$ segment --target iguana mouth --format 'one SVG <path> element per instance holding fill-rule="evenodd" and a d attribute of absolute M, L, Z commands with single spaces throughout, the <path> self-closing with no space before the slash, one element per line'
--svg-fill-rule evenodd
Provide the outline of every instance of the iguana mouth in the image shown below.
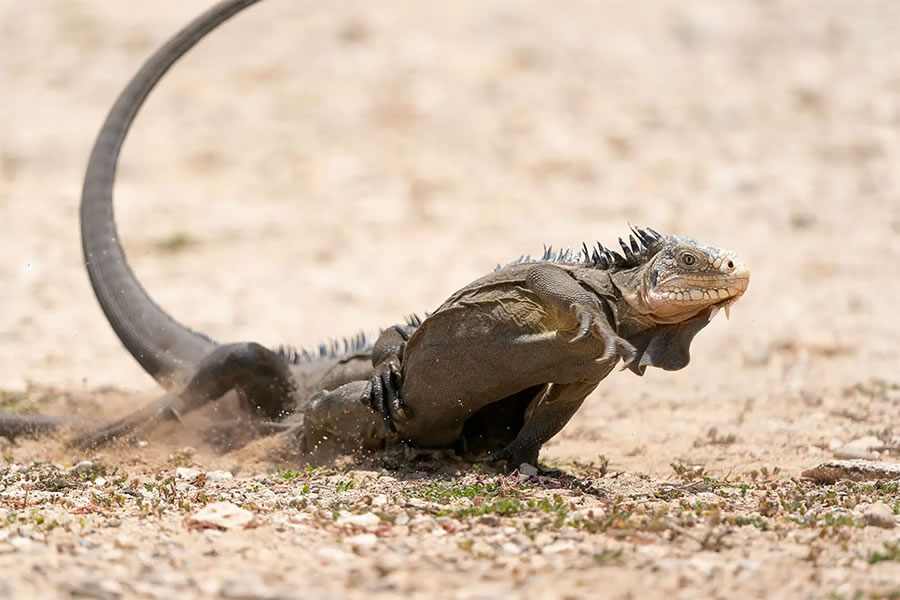
<path fill-rule="evenodd" d="M 653 320 L 659 323 L 674 323 L 697 315 L 710 308 L 710 320 L 721 309 L 725 310 L 726 318 L 730 317 L 730 307 L 745 293 L 749 283 L 749 273 L 741 263 L 737 263 L 729 275 L 697 276 L 677 276 L 660 285 L 651 293 L 651 305 L 655 305 L 652 315 Z"/>

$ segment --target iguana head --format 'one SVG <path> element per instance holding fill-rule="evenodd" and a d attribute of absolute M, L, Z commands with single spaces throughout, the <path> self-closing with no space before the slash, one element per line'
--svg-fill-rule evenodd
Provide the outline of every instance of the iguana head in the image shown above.
<path fill-rule="evenodd" d="M 742 261 L 730 251 L 703 245 L 692 239 L 660 234 L 650 229 L 633 228 L 629 244 L 619 239 L 625 254 L 621 257 L 615 253 L 619 268 L 611 269 L 611 278 L 633 311 L 657 324 L 672 324 L 687 321 L 712 308 L 710 317 L 720 308 L 725 308 L 727 315 L 729 309 L 746 291 L 749 281 L 749 271 Z"/>

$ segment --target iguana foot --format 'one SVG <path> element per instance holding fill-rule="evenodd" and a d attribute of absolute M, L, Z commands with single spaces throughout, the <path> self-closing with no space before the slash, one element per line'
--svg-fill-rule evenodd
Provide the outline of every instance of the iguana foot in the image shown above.
<path fill-rule="evenodd" d="M 399 362 L 396 358 L 392 357 L 383 361 L 376 366 L 373 374 L 363 391 L 361 398 L 362 403 L 380 415 L 391 432 L 397 433 L 395 419 L 406 420 L 409 416 L 407 407 L 403 399 L 401 393 L 402 382 Z"/>
<path fill-rule="evenodd" d="M 615 356 L 620 356 L 626 365 L 630 364 L 636 356 L 636 350 L 634 346 L 616 333 L 610 325 L 605 314 L 600 307 L 575 303 L 571 307 L 579 321 L 579 329 L 569 343 L 574 343 L 585 338 L 590 335 L 605 343 L 604 353 L 597 358 L 597 362 L 603 362 Z"/>

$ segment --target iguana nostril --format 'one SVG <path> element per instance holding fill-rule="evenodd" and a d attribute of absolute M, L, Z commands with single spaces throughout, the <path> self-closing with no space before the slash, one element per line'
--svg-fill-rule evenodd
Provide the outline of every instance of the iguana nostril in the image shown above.
<path fill-rule="evenodd" d="M 734 262 L 731 260 L 730 259 L 727 263 L 727 267 L 730 269 L 734 269 Z"/>

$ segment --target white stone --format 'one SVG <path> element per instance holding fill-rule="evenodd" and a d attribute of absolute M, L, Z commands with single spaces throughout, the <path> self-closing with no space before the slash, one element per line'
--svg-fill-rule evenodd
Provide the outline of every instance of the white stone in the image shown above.
<path fill-rule="evenodd" d="M 858 438 L 850 442 L 845 445 L 846 448 L 857 448 L 869 451 L 883 446 L 884 445 L 882 441 L 876 437 L 872 436 L 867 436 Z"/>
<path fill-rule="evenodd" d="M 865 510 L 863 517 L 867 525 L 889 529 L 896 527 L 896 518 L 891 508 L 886 504 L 882 502 L 878 502 L 873 504 Z"/>
<path fill-rule="evenodd" d="M 369 533 L 365 534 L 361 534 L 345 538 L 344 542 L 353 547 L 369 547 L 375 545 L 377 541 L 376 535 Z"/>
<path fill-rule="evenodd" d="M 335 522 L 338 525 L 347 525 L 366 530 L 376 529 L 380 525 L 381 521 L 380 517 L 372 513 L 353 514 L 348 512 L 342 512 Z"/>
<path fill-rule="evenodd" d="M 346 552 L 332 547 L 324 547 L 317 550 L 317 555 L 324 560 L 332 562 L 342 562 L 353 557 Z"/>
<path fill-rule="evenodd" d="M 191 480 L 195 479 L 196 477 L 200 475 L 200 471 L 198 470 L 185 467 L 176 467 L 176 477 L 180 479 Z"/>
<path fill-rule="evenodd" d="M 93 464 L 90 460 L 85 460 L 79 462 L 70 469 L 70 472 L 81 474 L 81 473 L 85 473 L 93 469 Z"/>
<path fill-rule="evenodd" d="M 521 554 L 522 550 L 519 546 L 510 542 L 502 544 L 501 548 L 503 552 L 510 554 Z"/>
<path fill-rule="evenodd" d="M 208 505 L 188 518 L 188 524 L 200 528 L 213 528 L 222 529 L 243 528 L 250 524 L 254 519 L 253 513 L 229 502 L 216 502 Z"/>
<path fill-rule="evenodd" d="M 125 535 L 120 535 L 115 538 L 114 543 L 115 547 L 125 550 L 131 550 L 137 548 L 137 544 L 134 539 L 129 536 Z"/>
<path fill-rule="evenodd" d="M 233 479 L 233 475 L 231 472 L 222 470 L 215 470 L 206 473 L 207 481 L 214 482 Z"/>
<path fill-rule="evenodd" d="M 520 474 L 531 477 L 532 476 L 538 476 L 538 469 L 534 466 L 527 463 L 521 463 L 518 468 Z"/>
<path fill-rule="evenodd" d="M 575 547 L 575 542 L 568 540 L 561 540 L 548 545 L 543 548 L 542 551 L 545 554 L 555 554 L 571 550 Z"/>
<path fill-rule="evenodd" d="M 372 501 L 372 505 L 376 507 L 382 506 L 386 504 L 388 500 L 387 496 L 380 494 L 373 497 Z"/>

